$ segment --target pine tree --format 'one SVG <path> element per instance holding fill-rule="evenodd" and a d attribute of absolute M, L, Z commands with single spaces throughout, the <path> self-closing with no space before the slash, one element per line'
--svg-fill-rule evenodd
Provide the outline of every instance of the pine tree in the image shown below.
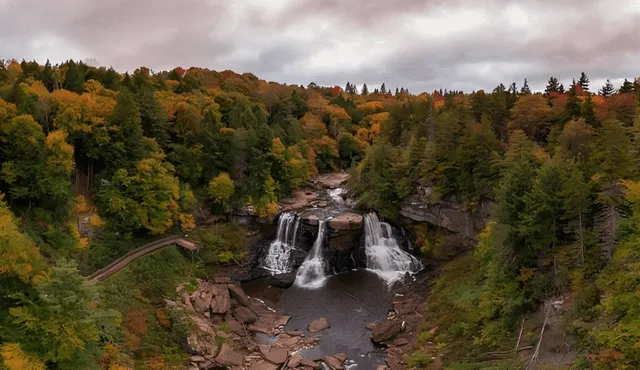
<path fill-rule="evenodd" d="M 588 92 L 589 90 L 589 80 L 585 73 L 583 72 L 582 72 L 577 84 L 582 88 L 584 92 Z"/>
<path fill-rule="evenodd" d="M 586 217 L 591 206 L 591 193 L 588 185 L 584 178 L 584 174 L 577 167 L 573 167 L 570 171 L 564 183 L 562 194 L 564 201 L 564 212 L 563 217 L 570 222 L 569 225 L 577 235 L 580 248 L 580 255 L 581 263 L 584 264 L 585 236 L 585 225 Z M 574 220 L 578 222 L 576 226 L 571 225 Z"/>
<path fill-rule="evenodd" d="M 574 79 L 568 93 L 569 97 L 567 101 L 566 109 L 570 117 L 577 117 L 581 116 L 582 111 L 580 101 L 577 95 L 577 86 L 575 79 Z"/>
<path fill-rule="evenodd" d="M 84 78 L 82 73 L 78 65 L 71 59 L 67 64 L 68 69 L 66 75 L 63 85 L 65 89 L 78 93 L 83 93 L 83 88 Z"/>
<path fill-rule="evenodd" d="M 362 88 L 361 93 L 364 97 L 365 96 L 369 94 L 368 88 L 366 84 L 367 83 L 364 83 Z"/>
<path fill-rule="evenodd" d="M 351 89 L 351 85 L 349 81 L 346 83 L 345 90 L 344 88 L 345 93 L 350 94 Z"/>
<path fill-rule="evenodd" d="M 531 90 L 528 84 L 528 82 L 526 78 L 524 79 L 524 83 L 520 91 L 522 95 L 523 94 L 531 94 Z"/>
<path fill-rule="evenodd" d="M 605 98 L 609 97 L 615 93 L 615 89 L 613 85 L 610 81 L 611 80 L 607 79 L 605 85 L 599 90 L 599 94 Z"/>
<path fill-rule="evenodd" d="M 560 84 L 559 89 L 558 87 L 558 92 L 561 93 L 563 93 L 564 95 L 565 91 L 565 88 L 563 84 Z"/>
<path fill-rule="evenodd" d="M 554 77 L 550 77 L 548 81 L 548 83 L 545 89 L 545 96 L 549 96 L 551 92 L 560 92 L 560 86 L 558 82 L 558 79 Z"/>
<path fill-rule="evenodd" d="M 582 107 L 582 114 L 586 123 L 594 127 L 596 126 L 595 109 L 595 104 L 592 99 L 591 94 L 589 94 L 586 99 Z"/>
<path fill-rule="evenodd" d="M 387 92 L 386 88 L 384 83 L 383 82 L 380 89 L 380 93 L 382 94 L 386 94 Z"/>
<path fill-rule="evenodd" d="M 400 90 L 397 88 L 396 87 L 395 94 L 397 96 L 400 94 Z"/>
<path fill-rule="evenodd" d="M 620 87 L 619 92 L 620 93 L 628 93 L 633 92 L 634 88 L 634 84 L 626 79 L 625 78 L 623 85 Z"/>

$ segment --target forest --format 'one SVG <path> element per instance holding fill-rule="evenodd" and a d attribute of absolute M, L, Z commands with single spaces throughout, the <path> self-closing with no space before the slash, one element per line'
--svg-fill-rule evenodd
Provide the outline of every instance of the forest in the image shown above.
<path fill-rule="evenodd" d="M 434 342 L 450 363 L 464 363 L 469 355 L 499 349 L 519 333 L 520 323 L 544 301 L 560 293 L 572 296 L 570 331 L 579 337 L 583 355 L 576 363 L 575 368 L 623 369 L 640 367 L 640 80 L 626 80 L 622 86 L 591 87 L 585 72 L 566 87 L 552 76 L 544 92 L 531 92 L 525 79 L 523 86 L 500 84 L 491 91 L 438 91 L 414 94 L 403 88 L 334 87 L 286 85 L 262 80 L 252 74 L 194 68 L 155 72 L 143 67 L 130 74 L 71 60 L 58 65 L 11 60 L 0 64 L 0 369 L 89 369 L 178 368 L 184 361 L 176 331 L 169 330 L 170 313 L 153 305 L 179 283 L 209 274 L 217 265 L 240 257 L 247 251 L 235 225 L 221 223 L 212 229 L 197 229 L 198 221 L 243 210 L 264 218 L 278 214 L 278 200 L 320 173 L 343 169 L 351 172 L 350 190 L 363 208 L 395 221 L 402 201 L 419 188 L 432 188 L 436 198 L 457 195 L 471 212 L 484 200 L 494 202 L 493 214 L 477 244 L 452 254 L 435 234 L 421 238 L 421 256 L 439 261 L 441 271 L 431 293 L 426 321 L 440 328 L 436 337 L 425 332 L 423 343 Z M 169 249 L 132 264 L 129 269 L 101 284 L 84 278 L 133 248 L 159 236 L 190 231 L 205 248 L 196 263 L 189 262 L 177 249 Z M 409 357 L 416 367 L 427 365 L 430 357 L 420 345 Z"/>

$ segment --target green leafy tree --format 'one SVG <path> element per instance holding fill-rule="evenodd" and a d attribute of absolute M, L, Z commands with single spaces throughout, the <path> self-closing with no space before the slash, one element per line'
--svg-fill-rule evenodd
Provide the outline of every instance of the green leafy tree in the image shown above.
<path fill-rule="evenodd" d="M 13 321 L 29 334 L 30 347 L 35 348 L 46 362 L 59 363 L 73 360 L 98 344 L 101 332 L 108 332 L 107 327 L 115 326 L 118 322 L 117 312 L 101 309 L 100 304 L 96 304 L 97 292 L 94 283 L 85 281 L 73 263 L 61 259 L 51 270 L 48 277 L 35 283 L 35 288 L 38 294 L 36 298 L 22 296 L 23 305 L 9 309 Z"/>

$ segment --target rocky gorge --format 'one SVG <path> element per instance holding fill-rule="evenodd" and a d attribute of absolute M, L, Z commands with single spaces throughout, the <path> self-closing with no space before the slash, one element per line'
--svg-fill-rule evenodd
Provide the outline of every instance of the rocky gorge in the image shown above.
<path fill-rule="evenodd" d="M 251 254 L 249 270 L 207 280 L 198 280 L 196 286 L 184 285 L 178 288 L 179 299 L 166 302 L 180 318 L 177 322 L 189 329 L 184 345 L 191 358 L 192 369 L 209 369 L 216 368 L 249 369 L 319 368 L 335 370 L 349 368 L 406 370 L 405 356 L 415 343 L 425 305 L 429 272 L 422 270 L 423 264 L 411 254 L 413 236 L 397 225 L 381 220 L 374 214 L 365 214 L 355 208 L 345 188 L 349 176 L 345 172 L 319 176 L 303 188 L 280 200 L 278 218 L 270 221 L 277 226 L 269 231 L 269 222 L 260 221 L 262 242 L 256 242 Z M 491 203 L 483 204 L 472 213 L 453 198 L 438 200 L 426 189 L 421 188 L 403 203 L 400 212 L 404 222 L 427 223 L 469 241 L 475 240 L 489 213 Z M 245 212 L 234 217 L 247 217 Z"/>

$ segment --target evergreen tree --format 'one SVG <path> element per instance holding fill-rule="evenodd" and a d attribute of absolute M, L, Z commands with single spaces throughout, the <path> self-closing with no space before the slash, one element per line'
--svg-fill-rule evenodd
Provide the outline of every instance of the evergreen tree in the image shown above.
<path fill-rule="evenodd" d="M 364 97 L 365 96 L 369 94 L 368 88 L 366 84 L 367 83 L 364 83 L 362 88 L 361 93 Z"/>
<path fill-rule="evenodd" d="M 344 88 L 345 93 L 350 94 L 351 94 L 352 88 L 350 83 L 349 80 L 346 84 L 345 89 Z"/>
<path fill-rule="evenodd" d="M 118 94 L 116 106 L 114 108 L 109 119 L 109 124 L 114 132 L 111 136 L 112 143 L 102 152 L 107 166 L 107 172 L 112 174 L 119 169 L 126 169 L 134 167 L 137 162 L 144 157 L 143 131 L 139 108 L 136 103 L 134 96 L 127 88 L 122 88 Z"/>
<path fill-rule="evenodd" d="M 396 96 L 398 96 L 400 92 L 398 88 L 396 88 L 395 93 Z"/>
<path fill-rule="evenodd" d="M 582 114 L 586 123 L 594 127 L 596 126 L 595 108 L 595 104 L 591 96 L 591 94 L 589 94 L 586 99 L 582 107 Z"/>
<path fill-rule="evenodd" d="M 585 73 L 583 72 L 582 72 L 577 84 L 582 88 L 584 92 L 588 92 L 589 90 L 589 80 Z"/>
<path fill-rule="evenodd" d="M 634 84 L 626 79 L 625 78 L 623 85 L 620 87 L 619 92 L 620 93 L 628 93 L 633 92 L 634 88 Z"/>
<path fill-rule="evenodd" d="M 528 82 L 526 78 L 525 77 L 524 83 L 520 91 L 522 95 L 523 94 L 531 94 L 531 90 L 528 84 Z"/>
<path fill-rule="evenodd" d="M 615 89 L 613 85 L 610 81 L 611 80 L 607 79 L 605 85 L 599 90 L 599 94 L 605 98 L 609 97 L 615 93 Z"/>
<path fill-rule="evenodd" d="M 55 78 L 53 70 L 50 62 L 48 58 L 43 69 L 40 74 L 39 78 L 43 83 L 47 89 L 51 92 L 54 90 L 55 86 Z"/>
<path fill-rule="evenodd" d="M 145 136 L 151 138 L 153 138 L 162 146 L 169 144 L 169 127 L 168 118 L 166 112 L 162 107 L 156 97 L 152 87 L 145 85 L 137 92 L 137 100 L 140 110 L 141 125 Z"/>
<path fill-rule="evenodd" d="M 545 96 L 549 96 L 551 92 L 560 92 L 560 86 L 557 78 L 553 77 L 549 77 L 548 83 L 545 89 Z"/>
<path fill-rule="evenodd" d="M 558 92 L 561 93 L 565 93 L 565 88 L 563 84 L 560 84 L 559 89 L 558 87 Z"/>
<path fill-rule="evenodd" d="M 78 64 L 71 60 L 67 64 L 67 70 L 65 78 L 63 85 L 65 89 L 78 93 L 82 93 L 83 91 L 84 76 Z"/>
<path fill-rule="evenodd" d="M 580 101 L 577 95 L 577 86 L 575 79 L 574 79 L 572 84 L 569 90 L 567 103 L 566 107 L 567 113 L 570 117 L 579 117 L 582 113 L 582 109 Z"/>
<path fill-rule="evenodd" d="M 587 182 L 585 180 L 583 172 L 579 170 L 576 166 L 573 166 L 570 171 L 564 183 L 562 193 L 564 200 L 564 213 L 563 217 L 570 222 L 569 226 L 576 234 L 580 248 L 580 259 L 582 264 L 584 264 L 585 256 L 585 227 L 586 217 L 591 206 L 591 192 Z M 577 221 L 577 225 L 572 225 L 571 221 Z"/>
<path fill-rule="evenodd" d="M 386 88 L 384 83 L 383 82 L 380 89 L 380 93 L 382 94 L 386 94 L 387 92 Z"/>

